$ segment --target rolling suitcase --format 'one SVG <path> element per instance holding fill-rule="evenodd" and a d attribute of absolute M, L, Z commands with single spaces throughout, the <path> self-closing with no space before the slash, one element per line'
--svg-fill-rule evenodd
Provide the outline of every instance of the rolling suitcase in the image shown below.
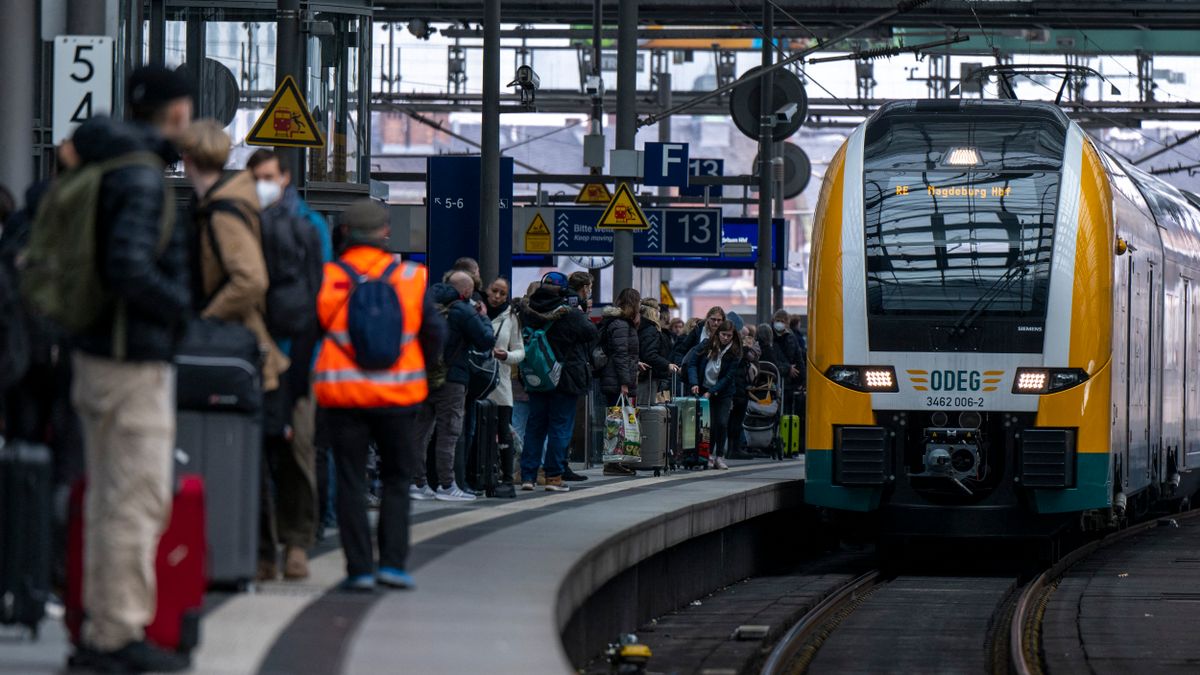
<path fill-rule="evenodd" d="M 258 416 L 234 412 L 208 412 L 180 411 L 177 416 L 176 465 L 177 473 L 199 474 L 208 490 L 205 506 L 209 580 L 213 585 L 245 589 L 255 577 L 257 568 L 259 525 L 262 433 Z"/>
<path fill-rule="evenodd" d="M 51 553 L 52 547 L 51 504 L 52 476 L 50 451 L 47 447 L 20 442 L 10 442 L 0 446 L 0 624 L 19 624 L 27 628 L 36 639 L 50 591 Z"/>
<path fill-rule="evenodd" d="M 781 420 L 780 427 L 781 450 L 783 457 L 791 457 L 797 455 L 800 449 L 800 434 L 802 426 L 798 415 L 784 415 Z"/>
<path fill-rule="evenodd" d="M 709 452 L 709 443 L 710 413 L 709 400 L 701 397 L 682 397 L 672 400 L 678 409 L 679 444 L 680 448 L 679 465 L 686 469 L 707 467 Z"/>
<path fill-rule="evenodd" d="M 483 399 L 475 402 L 475 426 L 472 451 L 474 456 L 474 461 L 470 463 L 473 470 L 468 477 L 473 488 L 483 492 L 490 497 L 494 497 L 499 480 L 499 466 L 498 406 L 490 400 Z"/>
<path fill-rule="evenodd" d="M 157 594 L 155 615 L 145 630 L 146 639 L 162 648 L 187 654 L 199 644 L 203 597 L 206 586 L 205 568 L 206 560 L 204 484 L 199 476 L 186 475 L 180 477 L 169 521 L 159 540 L 155 566 Z M 68 572 L 65 599 L 65 621 L 73 643 L 78 644 L 84 616 L 82 604 L 84 553 L 83 510 L 85 482 L 81 480 L 73 485 L 70 497 L 68 535 Z"/>
<path fill-rule="evenodd" d="M 666 463 L 666 458 L 670 435 L 670 414 L 668 408 L 662 405 L 637 407 L 639 421 L 641 432 L 641 462 L 635 465 L 637 469 L 653 471 L 655 476 L 659 476 Z"/>

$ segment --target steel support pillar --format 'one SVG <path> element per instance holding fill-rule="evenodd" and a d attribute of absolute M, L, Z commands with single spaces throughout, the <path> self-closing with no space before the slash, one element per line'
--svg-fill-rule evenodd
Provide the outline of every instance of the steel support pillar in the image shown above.
<path fill-rule="evenodd" d="M 278 7 L 276 49 L 276 85 L 280 85 L 287 76 L 292 76 L 303 92 L 306 79 L 302 70 L 300 47 L 300 21 L 301 17 L 300 0 L 278 0 Z M 304 157 L 304 149 L 276 147 L 275 150 L 280 158 L 280 164 L 291 172 L 293 186 L 299 187 L 303 184 L 305 176 Z"/>
<path fill-rule="evenodd" d="M 774 148 L 772 122 L 772 101 L 773 75 L 769 72 L 761 77 L 759 144 L 758 244 L 755 279 L 756 291 L 756 307 L 759 323 L 769 323 L 772 312 L 772 218 L 773 206 L 771 193 L 774 182 L 771 162 Z M 763 15 L 762 69 L 767 70 L 773 63 L 773 7 L 769 0 L 764 0 Z"/>
<path fill-rule="evenodd" d="M 637 130 L 636 104 L 637 82 L 636 58 L 637 54 L 638 0 L 620 0 L 618 9 L 617 74 L 617 116 L 616 149 L 634 150 Z M 633 247 L 632 234 L 628 231 L 617 230 L 614 237 L 613 298 L 621 291 L 633 285 Z"/>
<path fill-rule="evenodd" d="M 499 250 L 500 216 L 499 210 L 500 190 L 500 119 L 500 0 L 484 0 L 483 105 L 481 125 L 481 169 L 479 243 L 479 260 L 480 272 L 484 282 L 489 283 L 499 275 Z"/>
<path fill-rule="evenodd" d="M 0 72 L 5 74 L 4 96 L 0 96 L 0 147 L 4 148 L 6 160 L 0 163 L 0 184 L 10 190 L 19 205 L 25 190 L 34 180 L 33 132 L 36 66 L 35 51 L 39 45 L 36 18 L 38 5 L 27 0 L 0 0 L 0 45 Z"/>

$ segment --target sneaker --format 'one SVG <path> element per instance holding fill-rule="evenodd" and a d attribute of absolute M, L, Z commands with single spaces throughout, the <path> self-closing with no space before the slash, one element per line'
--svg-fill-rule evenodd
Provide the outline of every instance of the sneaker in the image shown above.
<path fill-rule="evenodd" d="M 459 502 L 467 502 L 476 500 L 476 495 L 463 491 L 456 484 L 452 483 L 448 488 L 439 487 L 436 491 L 435 498 L 440 501 Z"/>
<path fill-rule="evenodd" d="M 577 473 L 568 468 L 567 467 L 561 477 L 564 481 L 573 482 L 578 482 L 587 481 L 588 477 Z"/>
<path fill-rule="evenodd" d="M 274 560 L 266 560 L 260 559 L 257 566 L 256 581 L 262 582 L 267 581 L 275 581 L 279 576 L 277 564 Z"/>
<path fill-rule="evenodd" d="M 534 491 L 534 483 L 531 481 L 522 482 L 520 490 L 524 491 Z"/>
<path fill-rule="evenodd" d="M 493 497 L 504 499 L 512 499 L 516 497 L 514 486 L 510 483 L 504 483 L 496 486 L 493 492 Z"/>
<path fill-rule="evenodd" d="M 729 468 L 723 458 L 717 456 L 716 461 L 716 468 L 722 470 L 726 470 Z"/>
<path fill-rule="evenodd" d="M 351 592 L 371 592 L 375 590 L 376 584 L 376 580 L 374 576 L 366 574 L 346 578 L 339 586 L 340 590 Z"/>
<path fill-rule="evenodd" d="M 561 476 L 556 477 L 546 477 L 545 490 L 548 492 L 567 492 L 570 490 L 569 486 L 564 484 Z"/>
<path fill-rule="evenodd" d="M 295 546 L 290 546 L 286 548 L 283 576 L 285 580 L 293 581 L 305 579 L 309 577 L 308 557 L 306 552 L 303 548 Z"/>
<path fill-rule="evenodd" d="M 408 590 L 415 588 L 415 584 L 411 576 L 405 571 L 401 569 L 390 567 L 381 567 L 376 576 L 378 583 L 384 586 L 395 589 Z"/>
<path fill-rule="evenodd" d="M 190 660 L 187 656 L 156 647 L 144 641 L 137 641 L 127 644 L 118 650 L 103 652 L 83 647 L 79 648 L 69 661 L 70 667 L 89 669 L 96 672 L 109 673 L 182 672 L 191 666 Z"/>
<path fill-rule="evenodd" d="M 433 500 L 437 497 L 434 491 L 428 484 L 419 487 L 414 484 L 409 487 L 409 496 L 412 500 L 423 501 Z"/>
<path fill-rule="evenodd" d="M 716 469 L 716 462 L 717 458 L 714 456 L 709 456 L 707 463 L 707 468 L 712 469 Z"/>

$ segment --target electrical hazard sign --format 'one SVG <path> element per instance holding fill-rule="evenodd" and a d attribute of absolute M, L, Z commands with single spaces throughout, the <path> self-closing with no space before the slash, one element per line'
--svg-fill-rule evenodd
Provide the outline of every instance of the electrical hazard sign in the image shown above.
<path fill-rule="evenodd" d="M 296 147 L 323 147 L 324 141 L 313 117 L 295 81 L 291 76 L 287 76 L 279 86 L 261 115 L 251 129 L 245 140 L 247 145 Z"/>
<path fill-rule="evenodd" d="M 580 191 L 575 199 L 575 203 L 580 204 L 608 204 L 612 199 L 612 195 L 605 184 L 599 183 L 587 183 Z"/>
<path fill-rule="evenodd" d="M 541 214 L 536 214 L 525 233 L 525 253 L 551 253 L 552 249 L 551 244 L 551 233 Z"/>
<path fill-rule="evenodd" d="M 634 196 L 627 183 L 620 183 L 613 198 L 609 203 L 596 227 L 602 229 L 644 230 L 649 229 L 650 225 L 646 217 L 640 208 Z"/>

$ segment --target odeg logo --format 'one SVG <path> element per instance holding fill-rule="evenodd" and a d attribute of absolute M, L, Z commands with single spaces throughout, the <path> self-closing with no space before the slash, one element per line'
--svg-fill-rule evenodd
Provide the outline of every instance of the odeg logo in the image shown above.
<path fill-rule="evenodd" d="M 973 370 L 934 370 L 929 373 L 929 388 L 934 391 L 974 392 L 980 390 L 982 385 L 982 372 Z"/>

